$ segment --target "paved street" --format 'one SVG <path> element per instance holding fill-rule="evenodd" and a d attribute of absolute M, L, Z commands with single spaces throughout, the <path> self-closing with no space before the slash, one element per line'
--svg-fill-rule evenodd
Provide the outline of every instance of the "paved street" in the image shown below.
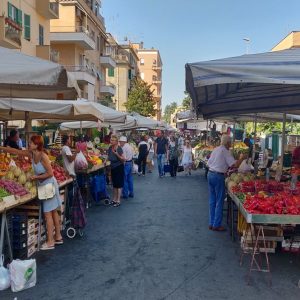
<path fill-rule="evenodd" d="M 15 294 L 8 291 L 0 292 L 0 299 L 12 299 L 16 297 L 20 300 L 31 299 L 55 300 L 66 299 L 148 299 L 257 299 L 300 299 L 300 290 L 297 286 L 300 275 L 300 262 L 290 262 L 295 257 L 280 254 L 271 257 L 273 276 L 273 287 L 268 287 L 266 274 L 254 274 L 252 284 L 248 287 L 245 281 L 247 265 L 240 267 L 238 263 L 239 253 L 238 243 L 231 243 L 228 233 L 220 233 L 207 231 L 208 210 L 206 181 L 201 171 L 189 177 L 180 174 L 177 179 L 169 178 L 159 179 L 156 174 L 135 178 L 136 198 L 124 202 L 120 208 L 94 207 L 88 211 L 88 224 L 84 238 L 66 241 L 65 245 L 46 253 L 39 253 L 37 258 L 38 270 L 38 282 L 37 287 Z"/>

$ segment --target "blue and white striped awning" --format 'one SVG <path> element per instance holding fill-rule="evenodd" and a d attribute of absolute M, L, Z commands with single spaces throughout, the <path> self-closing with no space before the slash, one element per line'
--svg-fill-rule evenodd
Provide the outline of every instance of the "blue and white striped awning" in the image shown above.
<path fill-rule="evenodd" d="M 248 55 L 196 63 L 190 63 L 186 64 L 186 89 L 192 98 L 194 108 L 198 115 L 203 115 L 204 118 L 211 118 L 249 113 L 276 112 L 300 114 L 300 49 L 291 49 L 287 50 Z"/>

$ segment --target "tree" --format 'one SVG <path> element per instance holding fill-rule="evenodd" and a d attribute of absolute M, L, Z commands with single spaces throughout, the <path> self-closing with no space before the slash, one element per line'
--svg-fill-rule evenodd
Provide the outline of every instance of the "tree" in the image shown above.
<path fill-rule="evenodd" d="M 182 100 L 182 107 L 186 110 L 192 109 L 191 108 L 192 100 L 190 96 L 186 91 L 185 93 L 186 97 Z"/>
<path fill-rule="evenodd" d="M 100 99 L 100 104 L 101 104 L 108 107 L 113 108 L 115 108 L 115 105 L 111 96 L 105 96 L 105 98 L 101 100 Z"/>
<path fill-rule="evenodd" d="M 171 104 L 166 105 L 164 112 L 164 116 L 163 119 L 168 123 L 172 122 L 171 121 L 171 116 L 175 111 L 177 107 L 177 103 L 176 102 L 172 102 Z"/>
<path fill-rule="evenodd" d="M 151 85 L 148 84 L 144 81 L 139 79 L 135 79 L 129 92 L 128 99 L 128 100 L 125 104 L 125 106 L 128 112 L 134 112 L 138 113 L 143 116 L 149 117 L 154 116 L 156 115 L 155 102 L 153 95 L 153 90 L 151 90 Z"/>

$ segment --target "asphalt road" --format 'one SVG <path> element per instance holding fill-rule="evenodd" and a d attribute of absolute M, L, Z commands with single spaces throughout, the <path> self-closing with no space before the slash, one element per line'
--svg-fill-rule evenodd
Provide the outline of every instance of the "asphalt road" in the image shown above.
<path fill-rule="evenodd" d="M 135 178 L 135 199 L 124 200 L 120 208 L 95 206 L 88 210 L 88 222 L 84 237 L 72 240 L 65 240 L 65 244 L 52 251 L 37 254 L 38 282 L 36 287 L 15 294 L 9 291 L 0 292 L 0 299 L 34 300 L 91 299 L 142 300 L 161 299 L 253 299 L 257 300 L 300 299 L 300 290 L 297 285 L 300 278 L 300 261 L 293 256 L 278 254 L 271 256 L 271 262 L 273 285 L 269 288 L 266 274 L 253 273 L 251 284 L 247 285 L 245 278 L 247 273 L 248 261 L 240 268 L 239 263 L 239 245 L 231 241 L 228 233 L 213 232 L 208 230 L 208 205 L 207 184 L 202 172 L 198 171 L 188 178 L 181 174 L 176 179 L 169 177 L 159 179 L 156 173 Z"/>

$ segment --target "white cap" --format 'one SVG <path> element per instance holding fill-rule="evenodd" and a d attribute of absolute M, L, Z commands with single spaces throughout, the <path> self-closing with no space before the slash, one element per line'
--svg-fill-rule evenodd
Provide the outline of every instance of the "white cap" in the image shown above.
<path fill-rule="evenodd" d="M 127 142 L 127 137 L 125 136 L 121 136 L 119 140 L 119 142 Z"/>

